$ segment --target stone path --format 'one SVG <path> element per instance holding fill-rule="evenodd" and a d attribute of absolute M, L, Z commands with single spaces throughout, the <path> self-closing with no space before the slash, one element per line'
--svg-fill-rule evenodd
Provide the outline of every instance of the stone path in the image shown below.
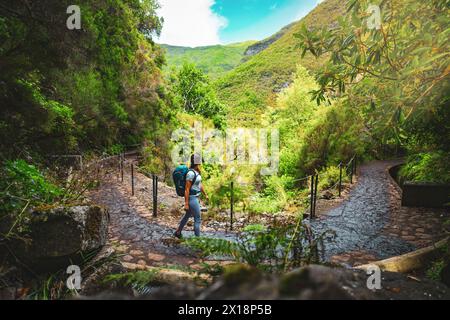
<path fill-rule="evenodd" d="M 448 210 L 440 209 L 414 208 L 400 207 L 401 191 L 393 179 L 389 176 L 388 169 L 392 166 L 399 163 L 398 161 L 375 161 L 360 167 L 357 185 L 351 190 L 347 199 L 326 214 L 311 222 L 312 229 L 318 234 L 328 230 L 333 230 L 336 235 L 334 239 L 326 238 L 324 256 L 326 260 L 351 266 L 358 265 L 406 253 L 422 247 L 428 246 L 444 237 L 443 222 L 450 217 Z"/>
<path fill-rule="evenodd" d="M 360 167 L 357 182 L 346 197 L 335 207 L 311 222 L 312 229 L 318 234 L 331 229 L 337 234 L 334 239 L 327 238 L 324 242 L 325 247 L 324 258 L 329 261 L 350 266 L 359 265 L 409 252 L 432 244 L 443 237 L 443 223 L 450 215 L 447 209 L 405 208 L 400 205 L 401 191 L 389 175 L 388 168 L 396 164 L 396 161 L 376 161 Z M 90 195 L 94 201 L 107 207 L 111 216 L 109 244 L 116 247 L 116 251 L 123 254 L 122 261 L 125 266 L 131 268 L 151 266 L 168 266 L 172 265 L 197 266 L 202 262 L 195 254 L 179 243 L 172 235 L 182 215 L 183 199 L 176 196 L 174 190 L 161 182 L 158 187 L 158 218 L 152 216 L 152 180 L 137 171 L 135 175 L 136 186 L 135 191 L 136 196 L 132 197 L 129 172 L 125 172 L 124 183 L 120 183 L 116 171 L 105 176 L 104 182 L 98 190 Z M 211 216 L 205 215 L 202 230 L 205 236 L 235 239 L 235 235 L 226 231 L 225 216 Z M 193 236 L 192 218 L 184 233 L 186 237 Z M 243 218 L 237 222 L 245 226 L 246 222 Z"/>
<path fill-rule="evenodd" d="M 175 196 L 175 190 L 162 183 L 158 184 L 158 217 L 153 217 L 152 202 L 152 180 L 141 173 L 135 172 L 135 196 L 131 196 L 131 182 L 129 172 L 125 172 L 124 183 L 120 182 L 116 172 L 106 174 L 99 189 L 91 193 L 90 198 L 97 203 L 108 208 L 110 213 L 109 240 L 108 245 L 113 246 L 121 256 L 122 264 L 129 269 L 144 268 L 148 266 L 164 267 L 173 266 L 187 266 L 198 267 L 202 260 L 172 236 L 182 215 L 182 210 L 183 199 Z M 207 220 L 203 227 L 203 235 L 233 239 L 235 234 L 214 230 L 214 223 L 209 224 Z M 192 218 L 183 233 L 185 237 L 193 236 Z"/>

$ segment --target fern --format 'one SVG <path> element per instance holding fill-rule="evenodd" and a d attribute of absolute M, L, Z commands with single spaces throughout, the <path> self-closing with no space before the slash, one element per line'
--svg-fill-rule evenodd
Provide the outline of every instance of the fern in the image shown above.
<path fill-rule="evenodd" d="M 319 258 L 318 252 L 321 241 L 324 235 L 314 239 L 311 234 L 310 230 L 305 228 L 299 219 L 297 225 L 272 228 L 268 228 L 261 225 L 251 225 L 245 228 L 235 241 L 222 239 L 201 237 L 188 238 L 183 243 L 189 247 L 200 252 L 204 256 L 217 255 L 221 255 L 233 258 L 237 262 L 243 262 L 261 269 L 266 270 L 280 271 L 313 262 L 317 262 Z"/>
<path fill-rule="evenodd" d="M 142 289 L 149 285 L 149 284 L 153 282 L 158 274 L 159 270 L 155 269 L 144 271 L 139 271 L 127 273 L 119 274 L 112 274 L 105 277 L 102 283 L 108 283 L 113 282 L 122 284 L 126 286 L 132 286 L 137 289 Z"/>

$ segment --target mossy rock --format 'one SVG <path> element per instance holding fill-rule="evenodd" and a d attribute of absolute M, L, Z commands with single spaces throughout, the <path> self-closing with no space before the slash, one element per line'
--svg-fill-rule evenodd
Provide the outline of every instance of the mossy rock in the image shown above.
<path fill-rule="evenodd" d="M 41 210 L 32 212 L 27 223 L 28 237 L 31 241 L 28 243 L 20 242 L 16 242 L 14 250 L 20 259 L 24 261 L 31 269 L 36 270 L 56 269 L 60 264 L 67 265 L 67 261 L 75 261 L 84 254 L 97 250 L 104 246 L 107 240 L 109 216 L 107 211 L 103 208 L 98 206 L 77 206 L 73 207 L 65 207 L 51 208 L 47 210 Z"/>
<path fill-rule="evenodd" d="M 298 297 L 307 296 L 312 299 L 340 299 L 347 300 L 352 298 L 343 288 L 342 283 L 346 280 L 354 280 L 352 272 L 344 273 L 339 270 L 332 269 L 322 266 L 313 265 L 295 270 L 282 276 L 279 283 L 279 290 L 280 296 L 287 297 Z"/>
<path fill-rule="evenodd" d="M 258 269 L 244 264 L 233 264 L 225 267 L 223 278 L 224 281 L 227 286 L 232 286 L 239 285 L 243 283 L 254 282 L 260 281 L 263 276 L 262 272 Z"/>
<path fill-rule="evenodd" d="M 440 274 L 441 281 L 446 285 L 449 287 L 450 287 L 450 261 L 446 261 L 446 264 L 442 270 Z"/>

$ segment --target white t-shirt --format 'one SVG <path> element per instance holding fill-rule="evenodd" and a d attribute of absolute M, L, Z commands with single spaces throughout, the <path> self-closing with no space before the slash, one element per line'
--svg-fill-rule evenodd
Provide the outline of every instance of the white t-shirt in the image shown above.
<path fill-rule="evenodd" d="M 191 190 L 191 195 L 194 195 L 199 196 L 201 193 L 201 181 L 202 181 L 200 173 L 196 171 L 194 170 L 189 170 L 186 176 L 186 181 L 190 181 L 192 182 L 196 175 L 195 183 L 192 185 Z"/>

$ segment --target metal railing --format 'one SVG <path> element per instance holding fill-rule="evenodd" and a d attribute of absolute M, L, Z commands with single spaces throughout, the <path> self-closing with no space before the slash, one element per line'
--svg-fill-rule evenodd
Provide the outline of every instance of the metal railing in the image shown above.
<path fill-rule="evenodd" d="M 98 178 L 100 182 L 100 173 L 106 167 L 112 168 L 115 167 L 118 169 L 118 180 L 124 184 L 124 174 L 129 164 L 130 172 L 130 177 L 131 195 L 136 196 L 136 173 L 140 173 L 152 179 L 151 197 L 152 209 L 154 218 L 158 216 L 158 191 L 159 181 L 162 180 L 156 173 L 151 172 L 144 168 L 136 165 L 136 157 L 127 165 L 126 157 L 139 155 L 138 151 L 133 150 L 128 152 L 102 158 L 86 165 L 86 167 L 96 166 Z M 315 174 L 306 176 L 292 181 L 294 183 L 310 180 L 308 188 L 309 188 L 309 218 L 313 220 L 316 216 L 319 180 L 325 173 L 319 174 Z M 337 189 L 339 197 L 342 197 L 344 172 L 350 179 L 350 184 L 353 184 L 354 178 L 356 174 L 357 164 L 357 158 L 355 154 L 344 167 L 343 161 L 339 165 L 339 180 L 335 185 L 322 191 L 328 191 Z M 234 181 L 230 181 L 230 230 L 233 230 L 235 211 L 235 186 Z M 53 157 L 70 157 L 79 159 L 79 163 L 83 166 L 83 157 L 80 155 L 61 155 Z"/>
<path fill-rule="evenodd" d="M 316 174 L 303 177 L 292 181 L 293 183 L 298 182 L 306 181 L 310 180 L 309 189 L 310 189 L 309 202 L 309 206 L 308 210 L 310 219 L 314 219 L 316 216 L 317 200 L 318 190 L 319 178 L 323 176 L 325 173 L 320 174 Z M 345 167 L 345 172 L 349 177 L 351 185 L 353 182 L 353 178 L 356 174 L 357 166 L 357 157 L 355 154 L 344 167 L 342 161 L 339 165 L 340 174 L 338 182 L 333 186 L 321 191 L 328 191 L 333 190 L 338 186 L 338 192 L 340 198 L 342 196 L 343 180 L 343 171 Z M 232 181 L 230 184 L 231 189 L 230 192 L 230 230 L 233 230 L 234 204 L 234 184 Z"/>

